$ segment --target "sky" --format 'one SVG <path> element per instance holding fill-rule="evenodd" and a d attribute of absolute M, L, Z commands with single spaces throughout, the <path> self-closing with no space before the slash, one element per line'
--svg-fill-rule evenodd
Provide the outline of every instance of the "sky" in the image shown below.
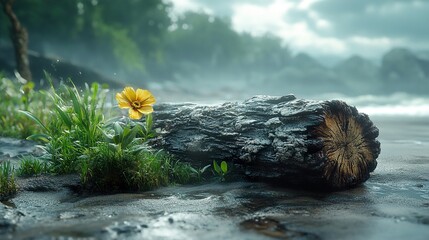
<path fill-rule="evenodd" d="M 283 39 L 285 45 L 289 46 L 293 53 L 306 52 L 319 57 L 345 58 L 357 54 L 370 59 L 378 59 L 392 47 L 406 47 L 417 52 L 422 51 L 429 51 L 429 0 L 171 0 L 174 6 L 173 13 L 180 14 L 188 10 L 201 11 L 217 16 L 230 18 L 233 28 L 239 32 L 248 32 L 254 35 L 273 34 Z"/>

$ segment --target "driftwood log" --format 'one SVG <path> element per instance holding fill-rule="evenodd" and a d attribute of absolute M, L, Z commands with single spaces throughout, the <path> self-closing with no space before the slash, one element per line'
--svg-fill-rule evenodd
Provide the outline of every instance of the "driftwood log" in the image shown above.
<path fill-rule="evenodd" d="M 292 95 L 279 97 L 265 96 L 257 96 L 240 103 L 227 103 L 219 105 L 175 104 L 160 104 L 155 106 L 155 126 L 161 135 L 154 142 L 155 147 L 164 149 L 181 159 L 202 166 L 209 164 L 214 160 L 232 162 L 235 167 L 234 172 L 241 173 L 254 180 L 272 182 L 277 184 L 332 189 L 343 189 L 355 186 L 367 180 L 377 164 L 376 159 L 380 152 L 380 143 L 376 140 L 378 131 L 366 114 L 358 113 L 357 109 L 341 101 L 317 101 L 297 99 Z"/>

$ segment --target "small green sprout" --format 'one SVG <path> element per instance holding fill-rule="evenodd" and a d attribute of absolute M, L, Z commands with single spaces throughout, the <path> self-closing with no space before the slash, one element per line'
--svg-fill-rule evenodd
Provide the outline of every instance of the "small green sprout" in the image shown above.
<path fill-rule="evenodd" d="M 226 161 L 222 161 L 219 167 L 218 163 L 214 160 L 213 163 L 213 168 L 215 172 L 218 176 L 220 180 L 221 181 L 225 181 L 225 178 L 228 173 L 229 173 L 228 166 L 227 162 Z"/>
<path fill-rule="evenodd" d="M 135 125 L 134 127 L 130 127 L 129 125 L 121 126 L 121 122 L 116 122 L 114 123 L 113 124 L 113 128 L 114 134 L 109 134 L 105 132 L 104 131 L 105 138 L 112 148 L 112 150 L 116 150 L 120 153 L 124 150 L 128 148 L 133 141 L 139 140 L 139 138 L 136 138 L 137 134 L 137 133 L 141 131 L 141 129 L 139 125 Z"/>

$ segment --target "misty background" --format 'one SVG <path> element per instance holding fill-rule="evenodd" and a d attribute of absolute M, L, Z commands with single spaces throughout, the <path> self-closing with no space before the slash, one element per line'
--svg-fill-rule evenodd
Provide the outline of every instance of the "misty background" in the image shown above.
<path fill-rule="evenodd" d="M 213 1 L 207 0 L 174 0 L 170 1 L 152 0 L 117 1 L 113 0 L 71 0 L 67 1 L 47 0 L 40 1 L 17 0 L 14 9 L 20 20 L 29 32 L 30 63 L 35 81 L 43 83 L 43 69 L 61 81 L 70 76 L 75 82 L 89 81 L 99 81 L 108 83 L 114 88 L 130 85 L 151 90 L 159 101 L 175 101 L 221 102 L 228 100 L 242 100 L 256 94 L 281 95 L 294 94 L 298 97 L 322 99 L 339 98 L 362 107 L 369 113 L 429 115 L 429 12 L 429 1 L 413 0 L 250 0 Z M 8 29 L 10 25 L 3 12 L 0 16 L 0 71 L 12 77 L 15 63 Z"/>

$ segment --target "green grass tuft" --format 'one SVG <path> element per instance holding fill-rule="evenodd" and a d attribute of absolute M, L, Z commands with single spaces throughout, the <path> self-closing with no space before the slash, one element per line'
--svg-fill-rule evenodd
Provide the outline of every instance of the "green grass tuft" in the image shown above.
<path fill-rule="evenodd" d="M 144 121 L 134 121 L 127 118 L 113 118 L 109 121 L 105 121 L 105 102 L 106 94 L 105 90 L 99 88 L 99 84 L 94 84 L 80 92 L 76 87 L 62 86 L 57 90 L 52 88 L 49 93 L 52 104 L 49 120 L 43 120 L 30 111 L 21 111 L 22 115 L 33 121 L 38 125 L 42 132 L 29 136 L 30 139 L 46 142 L 43 148 L 44 154 L 39 161 L 33 158 L 24 158 L 18 171 L 21 176 L 30 176 L 49 172 L 57 174 L 79 173 L 83 184 L 88 190 L 106 192 L 133 191 L 142 191 L 177 183 L 182 184 L 200 180 L 202 175 L 188 164 L 173 161 L 168 154 L 161 152 L 154 152 L 147 144 L 148 139 L 157 136 L 152 127 L 153 122 L 152 115 L 146 115 Z M 46 158 L 48 162 L 42 160 Z"/>
<path fill-rule="evenodd" d="M 17 190 L 17 186 L 15 182 L 14 168 L 10 165 L 10 162 L 6 161 L 8 162 L 4 162 L 0 163 L 0 201 L 4 201 L 9 199 L 11 198 L 16 194 Z"/>
<path fill-rule="evenodd" d="M 28 177 L 51 173 L 51 168 L 48 162 L 39 158 L 32 156 L 23 156 L 20 162 L 20 166 L 17 170 L 17 175 L 23 177 Z"/>
<path fill-rule="evenodd" d="M 76 173 L 80 168 L 78 158 L 101 141 L 103 137 L 103 133 L 102 129 L 104 117 L 104 100 L 106 96 L 106 90 L 100 89 L 98 84 L 92 84 L 91 88 L 88 86 L 81 92 L 75 87 L 71 87 L 63 85 L 57 90 L 52 88 L 50 94 L 53 105 L 51 113 L 51 117 L 49 121 L 43 121 L 31 112 L 25 111 L 20 111 L 30 119 L 37 123 L 43 131 L 39 134 L 35 134 L 29 137 L 30 139 L 43 141 L 47 142 L 44 148 L 45 154 L 44 158 L 49 159 L 53 173 L 61 174 Z"/>
<path fill-rule="evenodd" d="M 190 165 L 172 161 L 170 156 L 162 152 L 155 152 L 148 150 L 135 152 L 131 151 L 120 152 L 107 143 L 102 143 L 91 151 L 86 157 L 82 159 L 81 170 L 82 181 L 87 188 L 97 191 L 105 192 L 130 191 L 144 191 L 171 184 L 184 184 L 199 181 L 199 175 Z"/>
<path fill-rule="evenodd" d="M 154 152 L 147 144 L 148 139 L 157 136 L 152 127 L 153 121 L 151 114 L 145 116 L 144 120 L 136 121 L 126 118 L 114 118 L 110 121 L 106 121 L 108 109 L 104 108 L 107 90 L 102 88 L 97 84 L 93 84 L 80 91 L 74 86 L 62 85 L 56 89 L 52 88 L 48 91 L 41 93 L 28 91 L 23 94 L 27 97 L 26 101 L 11 98 L 4 103 L 0 104 L 0 110 L 13 107 L 13 114 L 7 115 L 11 118 L 16 118 L 18 122 L 7 123 L 6 121 L 0 122 L 0 135 L 2 128 L 12 128 L 11 124 L 24 124 L 31 123 L 32 129 L 24 133 L 22 128 L 20 135 L 43 143 L 42 149 L 44 153 L 41 157 L 24 157 L 17 172 L 21 176 L 31 176 L 43 174 L 63 174 L 76 173 L 80 174 L 82 182 L 86 188 L 95 191 L 109 192 L 132 191 L 144 191 L 171 184 L 182 184 L 200 181 L 202 172 L 194 169 L 191 165 L 172 160 L 171 156 L 162 152 Z M 9 165 L 6 181 L 14 185 L 14 177 Z M 12 87 L 6 87 L 4 91 L 12 90 Z M 33 96 L 40 94 L 39 101 Z M 7 80 L 2 86 L 10 84 Z M 18 97 L 15 93 L 10 95 Z"/>

